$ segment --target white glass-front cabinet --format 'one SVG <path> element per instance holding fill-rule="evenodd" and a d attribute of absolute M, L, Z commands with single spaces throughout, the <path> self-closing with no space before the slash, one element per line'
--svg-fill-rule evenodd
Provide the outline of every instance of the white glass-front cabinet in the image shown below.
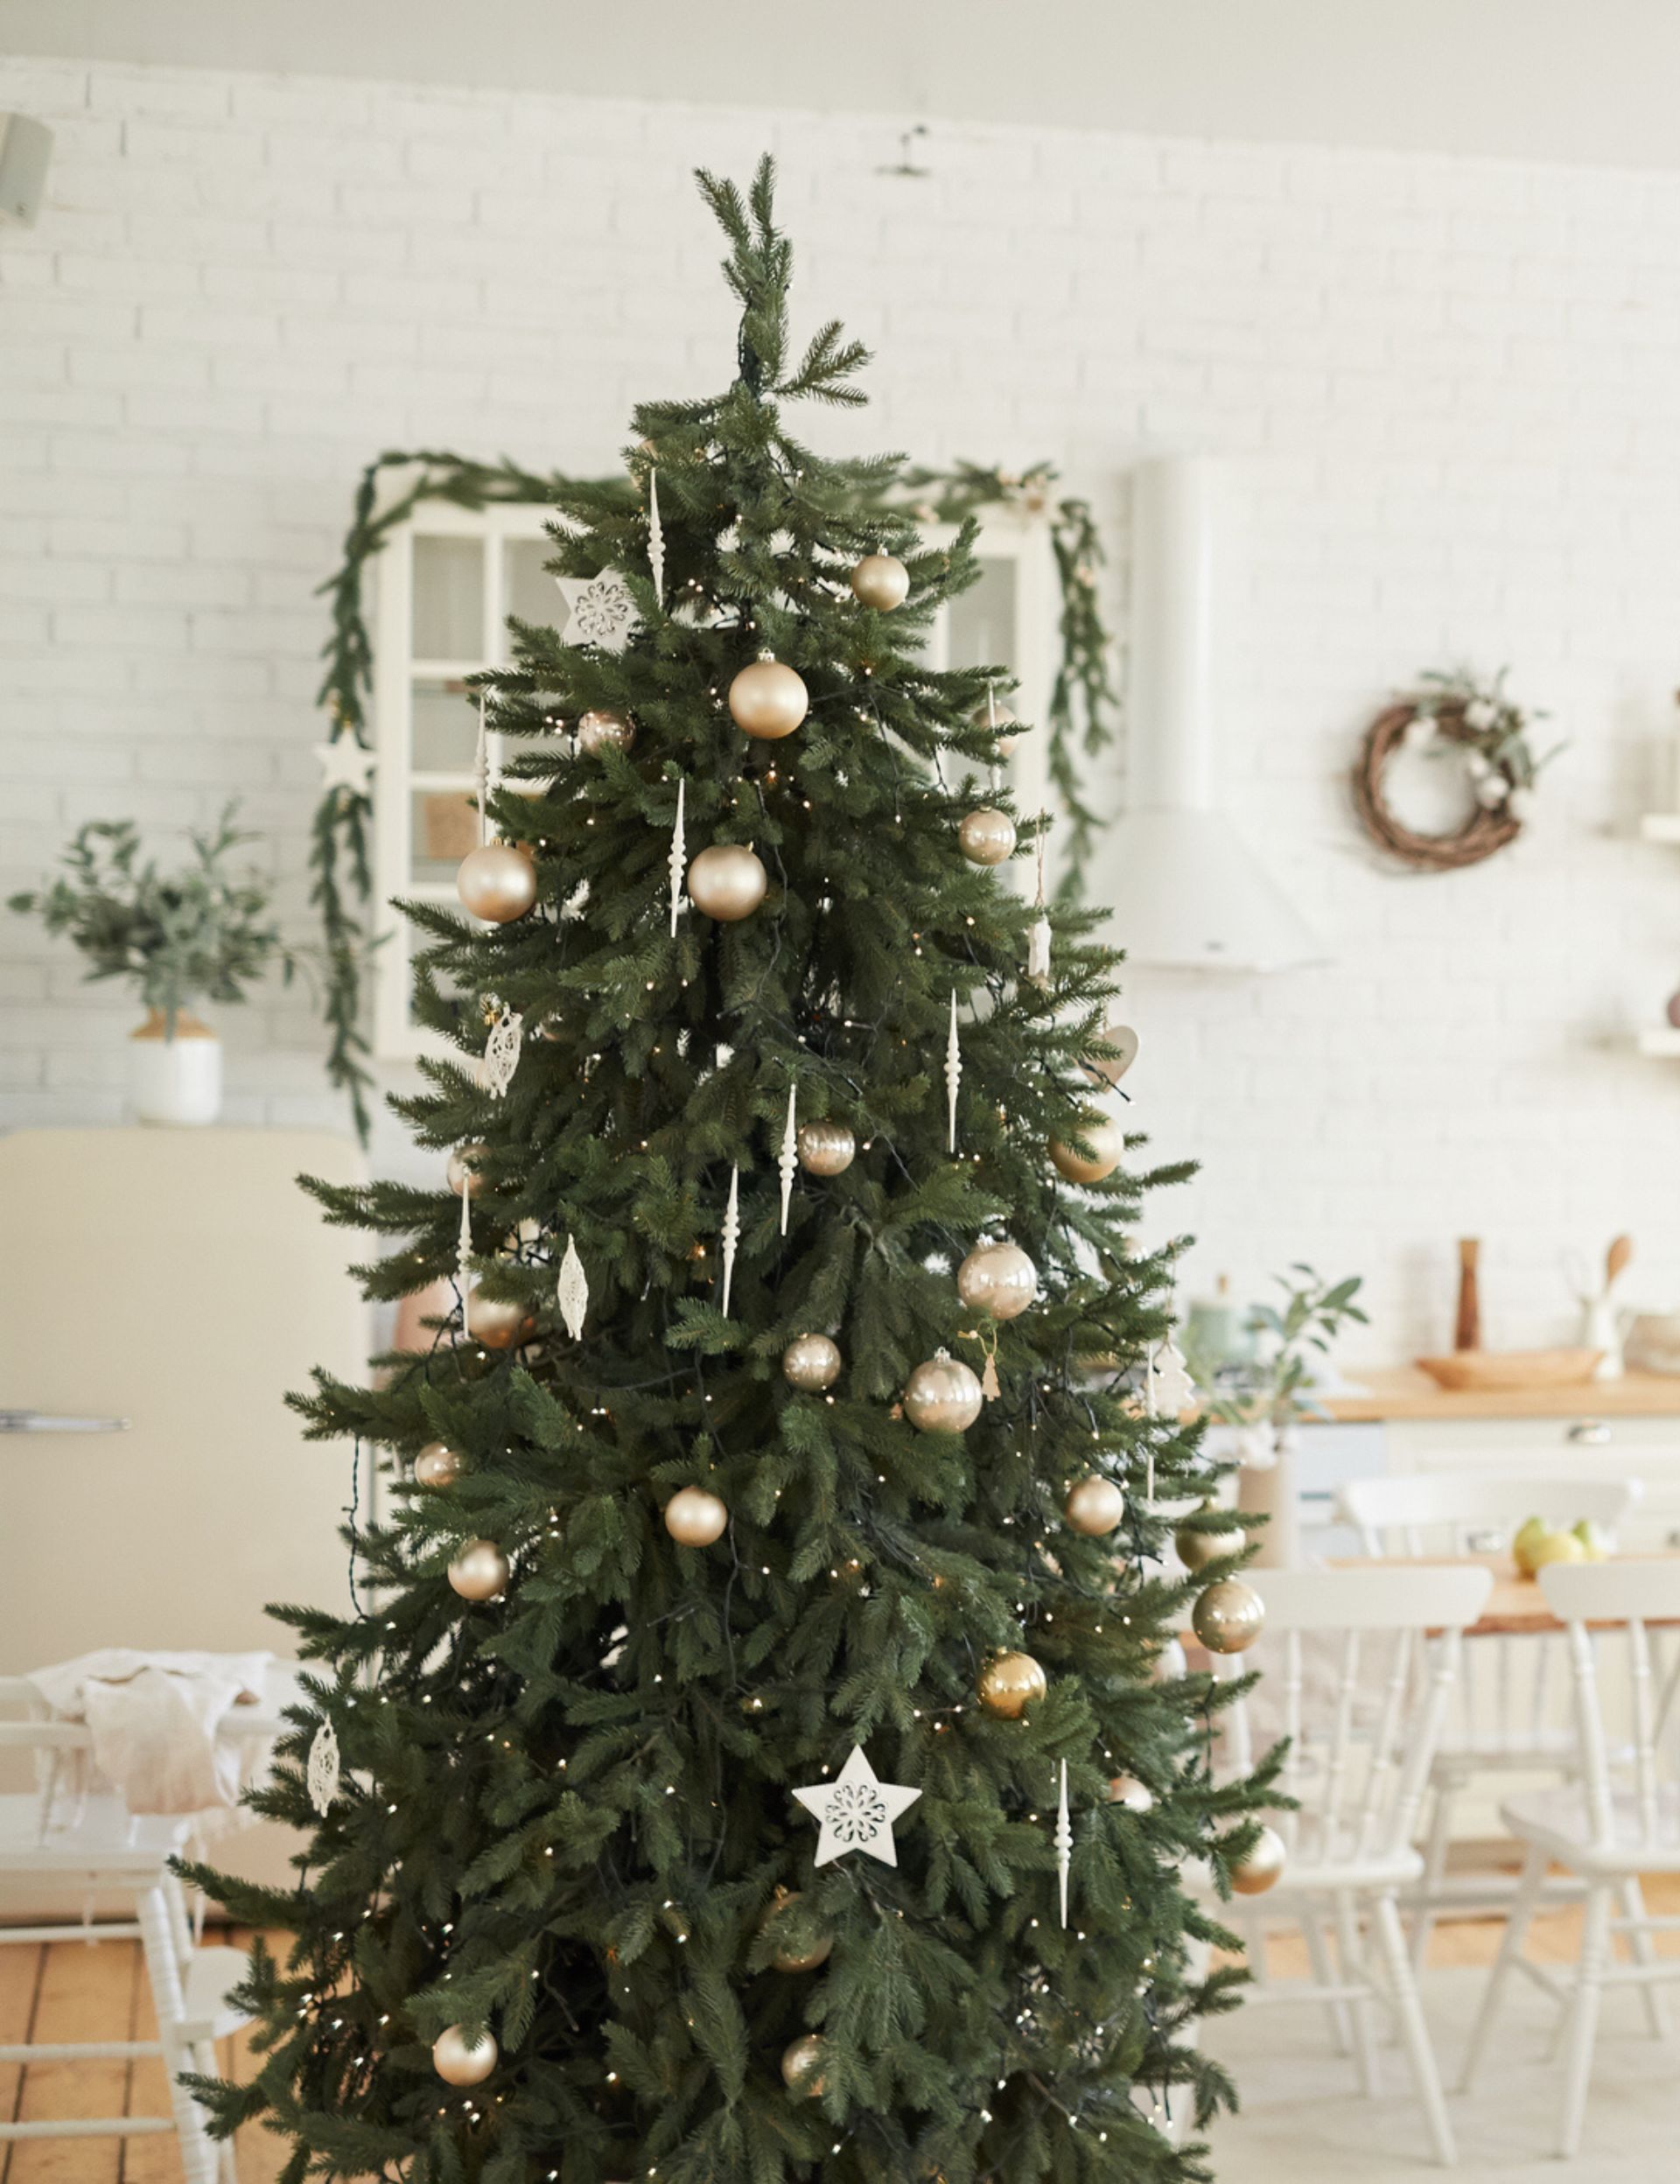
<path fill-rule="evenodd" d="M 510 659 L 506 617 L 552 624 L 561 617 L 560 597 L 542 565 L 551 550 L 543 528 L 549 511 L 536 504 L 468 511 L 440 502 L 424 504 L 389 534 L 377 562 L 372 719 L 375 757 L 373 850 L 376 930 L 387 935 L 374 954 L 374 1048 L 381 1060 L 410 1060 L 433 1046 L 410 1014 L 413 933 L 385 907 L 395 896 L 455 904 L 457 865 L 479 836 L 472 799 L 477 722 L 465 688 L 467 677 Z M 1047 523 L 1043 517 L 1001 510 L 984 525 L 979 545 L 981 579 L 935 620 L 928 648 L 929 664 L 940 668 L 998 663 L 1019 680 L 1012 709 L 1039 731 L 1020 739 L 1009 767 L 1019 808 L 1028 815 L 1049 802 L 1044 723 L 1054 678 L 1059 597 Z M 931 543 L 948 542 L 956 531 L 937 526 L 927 534 Z"/>

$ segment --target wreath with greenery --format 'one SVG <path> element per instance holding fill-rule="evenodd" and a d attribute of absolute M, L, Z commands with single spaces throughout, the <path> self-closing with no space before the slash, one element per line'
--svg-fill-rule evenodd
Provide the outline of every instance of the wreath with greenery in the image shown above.
<path fill-rule="evenodd" d="M 1504 692 L 1505 668 L 1488 683 L 1465 670 L 1424 673 L 1418 677 L 1423 691 L 1383 709 L 1367 731 L 1351 777 L 1355 809 L 1368 834 L 1382 849 L 1415 870 L 1439 872 L 1460 869 L 1480 861 L 1514 841 L 1532 812 L 1537 776 L 1561 746 L 1537 757 L 1527 735 L 1530 723 L 1545 716 L 1517 706 Z M 1403 822 L 1386 801 L 1385 774 L 1391 760 L 1404 751 L 1462 764 L 1474 802 L 1461 825 L 1444 834 L 1422 833 Z"/>
<path fill-rule="evenodd" d="M 878 500 L 925 522 L 957 523 L 997 506 L 1046 514 L 1059 580 L 1060 657 L 1046 719 L 1048 769 L 1067 830 L 1059 894 L 1077 900 L 1099 819 L 1087 800 L 1082 764 L 1113 740 L 1118 701 L 1110 676 L 1110 636 L 1099 610 L 1097 584 L 1104 553 L 1093 512 L 1085 499 L 1055 496 L 1056 471 L 1044 464 L 1018 473 L 963 463 L 947 472 L 923 468 L 898 472 L 883 487 Z M 346 738 L 368 751 L 373 656 L 364 605 L 365 570 L 395 530 L 425 500 L 444 500 L 473 511 L 500 504 L 556 504 L 580 484 L 556 474 L 543 476 L 507 462 L 482 464 L 443 451 L 382 453 L 361 472 L 340 567 L 319 588 L 330 600 L 332 620 L 318 700 L 332 721 L 329 747 Z M 324 947 L 324 1014 L 329 1031 L 328 1077 L 350 1097 L 358 1134 L 367 1140 L 373 1082 L 364 1010 L 365 966 L 374 941 L 368 830 L 373 807 L 370 791 L 339 779 L 326 789 L 314 816 L 311 847 L 312 901 L 321 917 Z M 381 506 L 385 473 L 407 467 L 416 475 Z M 628 510 L 634 489 L 625 478 L 596 482 L 601 493 L 621 488 Z"/>

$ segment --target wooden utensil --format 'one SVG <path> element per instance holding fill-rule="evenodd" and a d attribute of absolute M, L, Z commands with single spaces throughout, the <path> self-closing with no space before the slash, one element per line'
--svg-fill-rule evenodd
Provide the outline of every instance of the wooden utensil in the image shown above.
<path fill-rule="evenodd" d="M 1632 1237 L 1624 1234 L 1617 1236 L 1608 1248 L 1606 1263 L 1606 1294 L 1631 1261 L 1634 1248 Z"/>
<path fill-rule="evenodd" d="M 1480 1248 L 1480 1239 L 1470 1238 L 1459 1241 L 1460 1284 L 1454 1340 L 1455 1350 L 1474 1351 L 1480 1348 L 1480 1334 L 1478 1266 Z"/>

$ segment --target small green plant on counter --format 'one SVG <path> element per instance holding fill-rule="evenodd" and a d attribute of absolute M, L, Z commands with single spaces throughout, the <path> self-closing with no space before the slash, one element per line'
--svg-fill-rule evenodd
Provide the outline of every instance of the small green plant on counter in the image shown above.
<path fill-rule="evenodd" d="M 1362 1277 L 1352 1276 L 1334 1284 L 1325 1282 L 1310 1265 L 1296 1262 L 1286 1273 L 1275 1278 L 1285 1293 L 1280 1305 L 1260 1303 L 1252 1306 L 1244 1326 L 1260 1339 L 1259 1354 L 1236 1367 L 1201 1366 L 1193 1354 L 1187 1361 L 1196 1384 L 1208 1390 L 1207 1415 L 1226 1423 L 1285 1428 L 1305 1417 L 1324 1415 L 1311 1392 L 1318 1379 L 1311 1352 L 1325 1355 L 1348 1323 L 1368 1324 L 1367 1315 L 1353 1302 L 1362 1284 Z"/>
<path fill-rule="evenodd" d="M 228 804 L 213 830 L 192 835 L 192 861 L 178 872 L 163 874 L 153 859 L 141 865 L 139 832 L 130 821 L 93 821 L 80 828 L 60 858 L 65 872 L 43 889 L 14 894 L 8 906 L 19 914 L 38 916 L 50 934 L 66 935 L 89 961 L 88 979 L 123 978 L 131 982 L 145 1006 L 164 1015 L 166 1038 L 174 1036 L 178 1018 L 195 1001 L 242 1002 L 246 988 L 277 960 L 288 982 L 298 961 L 269 917 L 270 889 L 255 872 L 236 878 L 227 866 L 234 848 L 258 838 L 234 827 L 237 803 Z"/>

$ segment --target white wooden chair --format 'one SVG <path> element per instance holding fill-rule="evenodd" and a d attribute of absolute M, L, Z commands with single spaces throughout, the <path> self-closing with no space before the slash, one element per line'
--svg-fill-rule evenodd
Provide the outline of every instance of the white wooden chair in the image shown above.
<path fill-rule="evenodd" d="M 1680 1682 L 1680 1559 L 1546 1567 L 1538 1578 L 1549 1606 L 1565 1623 L 1582 1761 L 1579 1780 L 1555 1788 L 1516 1795 L 1502 1809 L 1505 1823 L 1526 1846 L 1527 1857 L 1517 1894 L 1465 2057 L 1461 2083 L 1469 2086 L 1492 2028 L 1509 1971 L 1519 1968 L 1565 2007 L 1565 2055 L 1557 2152 L 1568 2158 L 1579 2147 L 1601 1992 L 1606 1985 L 1635 1985 L 1651 2005 L 1657 1981 L 1680 1978 L 1680 1958 L 1657 1956 L 1652 1935 L 1680 1927 L 1680 1920 L 1650 1916 L 1629 1905 L 1629 1890 L 1642 1872 L 1680 1872 L 1680 1783 L 1676 1780 L 1675 1700 Z M 1533 1964 L 1522 1951 L 1550 1864 L 1561 1865 L 1586 1886 L 1586 1915 L 1579 1956 L 1574 1970 Z M 1611 1939 L 1619 1932 L 1628 1941 L 1631 1961 L 1614 1960 Z"/>
<path fill-rule="evenodd" d="M 1434 1922 L 1443 1911 L 1503 1911 L 1516 1895 L 1516 1879 L 1492 1870 L 1448 1876 L 1446 1870 L 1456 1808 L 1477 1775 L 1520 1771 L 1571 1774 L 1577 1761 L 1560 1636 L 1495 1634 L 1479 1637 L 1465 1648 L 1461 1673 L 1432 1770 L 1432 1806 L 1423 1877 L 1409 1902 L 1414 1964 L 1422 1970 Z M 1423 1558 L 1503 1550 L 1517 1528 L 1530 1516 L 1568 1525 L 1586 1518 L 1611 1534 L 1633 1514 L 1643 1494 L 1635 1478 L 1462 1472 L 1374 1478 L 1348 1482 L 1340 1492 L 1340 1514 L 1358 1530 L 1365 1554 Z"/>
<path fill-rule="evenodd" d="M 1277 1727 L 1290 1741 L 1280 1786 L 1298 1805 L 1275 1820 L 1288 1852 L 1283 1877 L 1265 1896 L 1236 1901 L 1229 1914 L 1251 1929 L 1256 1981 L 1250 2000 L 1323 2003 L 1337 2026 L 1349 2024 L 1363 2091 L 1375 2096 L 1379 2078 L 1371 2003 L 1381 1999 L 1392 2010 L 1438 2161 L 1450 2166 L 1457 2155 L 1396 1904 L 1423 1871 L 1411 1836 L 1462 1651 L 1461 1632 L 1479 1614 L 1493 1579 L 1484 1568 L 1418 1565 L 1416 1569 L 1244 1572 L 1265 1601 L 1266 1628 L 1254 1648 L 1218 1668 L 1225 1677 L 1256 1668 L 1264 1676 Z M 1276 1915 L 1302 1924 L 1312 1954 L 1312 1980 L 1270 1984 L 1264 1979 L 1263 1922 Z M 1229 1761 L 1244 1773 L 1256 1755 L 1248 1700 L 1239 1700 L 1227 1715 Z M 1333 1978 L 1323 1926 L 1334 1928 L 1339 1962 Z"/>
<path fill-rule="evenodd" d="M 35 1754 L 38 1792 L 0 1795 L 0 1878 L 127 1899 L 134 1913 L 130 1920 L 0 1926 L 0 1943 L 139 1940 L 159 2028 L 157 2040 L 0 2044 L 0 2065 L 37 2066 L 161 2056 L 170 2084 L 172 2116 L 0 2122 L 0 2148 L 8 2141 L 80 2137 L 133 2137 L 176 2131 L 186 2184 L 234 2184 L 233 2148 L 218 2148 L 206 2133 L 205 2115 L 177 2075 L 184 2070 L 215 2074 L 214 2044 L 247 2020 L 224 1999 L 247 1968 L 243 1952 L 229 1948 L 196 1948 L 183 1889 L 167 1863 L 186 1844 L 190 1824 L 185 1818 L 131 1816 L 117 1795 L 86 1787 L 92 1738 L 85 1726 L 51 1718 L 26 1679 L 0 1678 L 0 1749 Z"/>

